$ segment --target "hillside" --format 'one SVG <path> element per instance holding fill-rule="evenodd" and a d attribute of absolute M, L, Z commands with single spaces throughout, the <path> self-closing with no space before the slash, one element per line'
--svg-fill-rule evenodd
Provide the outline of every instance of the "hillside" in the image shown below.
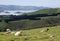
<path fill-rule="evenodd" d="M 27 13 L 23 15 L 15 16 L 11 16 L 13 15 L 6 17 L 8 16 L 1 17 L 3 18 L 1 19 L 5 21 L 2 21 L 0 23 L 0 31 L 5 31 L 6 28 L 9 28 L 13 30 L 17 30 L 24 29 L 22 30 L 33 29 L 37 28 L 46 27 L 56 26 L 60 25 L 60 9 L 58 8 L 49 9 L 51 8 L 47 9 L 45 9 L 34 12 L 30 13 Z M 11 21 L 9 21 L 10 19 Z M 13 20 L 14 21 L 12 21 L 12 20 Z M 3 24 L 3 25 L 2 26 L 2 24 Z"/>
<path fill-rule="evenodd" d="M 22 34 L 24 35 L 20 36 L 15 36 L 12 34 L 5 34 L 5 32 L 0 32 L 0 41 L 7 41 L 5 40 L 10 41 L 60 41 L 60 26 L 55 26 L 57 27 L 49 27 L 48 26 L 49 30 L 48 32 L 42 32 L 40 31 L 47 28 L 48 27 L 44 28 L 41 28 L 29 30 L 23 30 L 23 33 Z M 50 39 L 49 34 L 56 36 L 52 38 L 51 37 Z M 6 39 L 6 37 L 7 37 L 7 38 Z"/>
<path fill-rule="evenodd" d="M 27 13 L 25 14 L 30 15 L 31 15 L 34 14 L 32 15 L 37 14 L 49 14 L 56 13 L 60 13 L 60 8 L 46 8 L 48 9 L 44 8 L 46 9 L 39 10 L 35 12 Z"/>

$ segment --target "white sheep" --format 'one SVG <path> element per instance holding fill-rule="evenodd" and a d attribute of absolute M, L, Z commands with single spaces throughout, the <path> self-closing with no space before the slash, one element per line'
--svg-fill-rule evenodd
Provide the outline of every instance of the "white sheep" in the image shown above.
<path fill-rule="evenodd" d="M 55 36 L 51 34 L 47 35 L 51 38 L 55 37 Z"/>
<path fill-rule="evenodd" d="M 54 36 L 55 35 L 50 35 L 50 38 L 53 38 Z"/>
<path fill-rule="evenodd" d="M 42 32 L 47 32 L 49 29 L 48 28 L 41 31 Z"/>
<path fill-rule="evenodd" d="M 17 32 L 12 31 L 11 34 L 15 34 Z"/>
<path fill-rule="evenodd" d="M 11 30 L 10 29 L 6 29 L 6 34 L 12 33 L 11 32 Z"/>
<path fill-rule="evenodd" d="M 14 34 L 16 36 L 20 36 L 22 33 L 22 31 L 19 31 Z"/>
<path fill-rule="evenodd" d="M 11 30 L 10 29 L 6 29 L 7 32 L 11 32 Z"/>

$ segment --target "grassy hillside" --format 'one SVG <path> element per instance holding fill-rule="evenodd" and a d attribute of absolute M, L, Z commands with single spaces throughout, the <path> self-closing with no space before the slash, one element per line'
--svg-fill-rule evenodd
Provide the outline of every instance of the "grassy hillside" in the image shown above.
<path fill-rule="evenodd" d="M 29 30 L 23 30 L 23 33 L 22 34 L 24 35 L 20 36 L 15 36 L 11 34 L 5 34 L 5 32 L 0 32 L 0 41 L 60 41 L 60 26 L 55 26 L 57 27 L 49 27 L 49 31 L 47 32 L 42 32 L 40 31 L 47 28 L 41 28 Z M 51 38 L 47 35 L 51 34 L 55 36 L 56 37 Z"/>
<path fill-rule="evenodd" d="M 60 8 L 47 8 L 49 9 L 44 9 L 36 11 L 37 12 L 26 13 L 27 15 L 38 14 L 49 14 L 56 13 L 60 13 Z"/>
<path fill-rule="evenodd" d="M 0 31 L 3 30 L 1 31 L 5 31 L 5 29 L 9 28 L 13 30 L 14 30 L 27 29 L 31 29 L 44 27 L 48 27 L 51 26 L 49 27 L 54 26 L 60 25 L 60 17 L 58 16 L 54 16 L 56 17 L 50 16 L 52 17 L 41 17 L 41 20 L 27 20 L 29 19 L 25 20 L 21 20 L 15 21 L 11 21 L 7 23 L 5 22 L 0 22 Z"/>
<path fill-rule="evenodd" d="M 48 27 L 60 25 L 60 12 L 60 8 L 52 8 L 54 9 L 50 8 L 49 9 L 45 9 L 34 12 L 30 13 L 26 13 L 28 14 L 24 16 L 23 15 L 19 16 L 22 17 L 22 18 L 27 16 L 28 15 L 40 14 L 53 14 L 54 15 L 55 13 L 58 14 L 59 12 L 59 15 L 54 16 L 48 16 L 45 17 L 42 15 L 44 17 L 36 17 L 38 20 L 34 20 L 34 18 L 33 20 L 34 16 L 33 18 L 31 16 L 29 17 L 33 19 L 31 21 L 31 19 L 25 19 L 15 21 L 11 21 L 5 22 L 4 21 L 0 22 L 0 31 L 5 31 L 6 28 L 9 28 L 13 30 L 17 30 L 24 29 L 22 30 L 27 29 L 31 29 L 44 27 Z M 7 16 L 9 17 L 5 16 L 4 19 L 5 17 L 9 19 L 11 17 Z M 12 16 L 11 18 L 13 19 Z M 14 16 L 13 15 L 13 17 L 14 17 Z M 15 16 L 15 18 L 16 18 L 16 17 Z"/>

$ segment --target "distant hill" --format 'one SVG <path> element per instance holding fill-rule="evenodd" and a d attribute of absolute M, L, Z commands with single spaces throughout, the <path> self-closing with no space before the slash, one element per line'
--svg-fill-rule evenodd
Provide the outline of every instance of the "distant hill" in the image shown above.
<path fill-rule="evenodd" d="M 60 13 L 60 8 L 44 8 L 46 9 L 39 10 L 35 12 L 25 13 L 28 15 L 40 14 L 49 14 L 56 13 Z"/>
<path fill-rule="evenodd" d="M 45 8 L 47 7 L 43 7 L 31 6 L 23 6 L 11 5 L 0 5 L 0 11 L 5 10 L 39 10 Z"/>

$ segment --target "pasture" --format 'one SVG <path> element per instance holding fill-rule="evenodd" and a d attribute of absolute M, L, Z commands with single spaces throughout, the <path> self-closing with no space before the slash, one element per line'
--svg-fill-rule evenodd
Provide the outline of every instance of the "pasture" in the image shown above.
<path fill-rule="evenodd" d="M 4 32 L 0 32 L 0 41 L 60 41 L 60 26 L 56 26 L 54 27 L 50 27 L 40 28 L 28 30 L 23 30 L 23 32 L 21 36 L 15 36 L 12 34 L 7 34 Z M 47 32 L 42 32 L 40 31 L 47 28 L 49 28 L 49 31 Z M 51 38 L 52 37 L 49 37 L 49 34 L 51 34 L 55 36 Z"/>

